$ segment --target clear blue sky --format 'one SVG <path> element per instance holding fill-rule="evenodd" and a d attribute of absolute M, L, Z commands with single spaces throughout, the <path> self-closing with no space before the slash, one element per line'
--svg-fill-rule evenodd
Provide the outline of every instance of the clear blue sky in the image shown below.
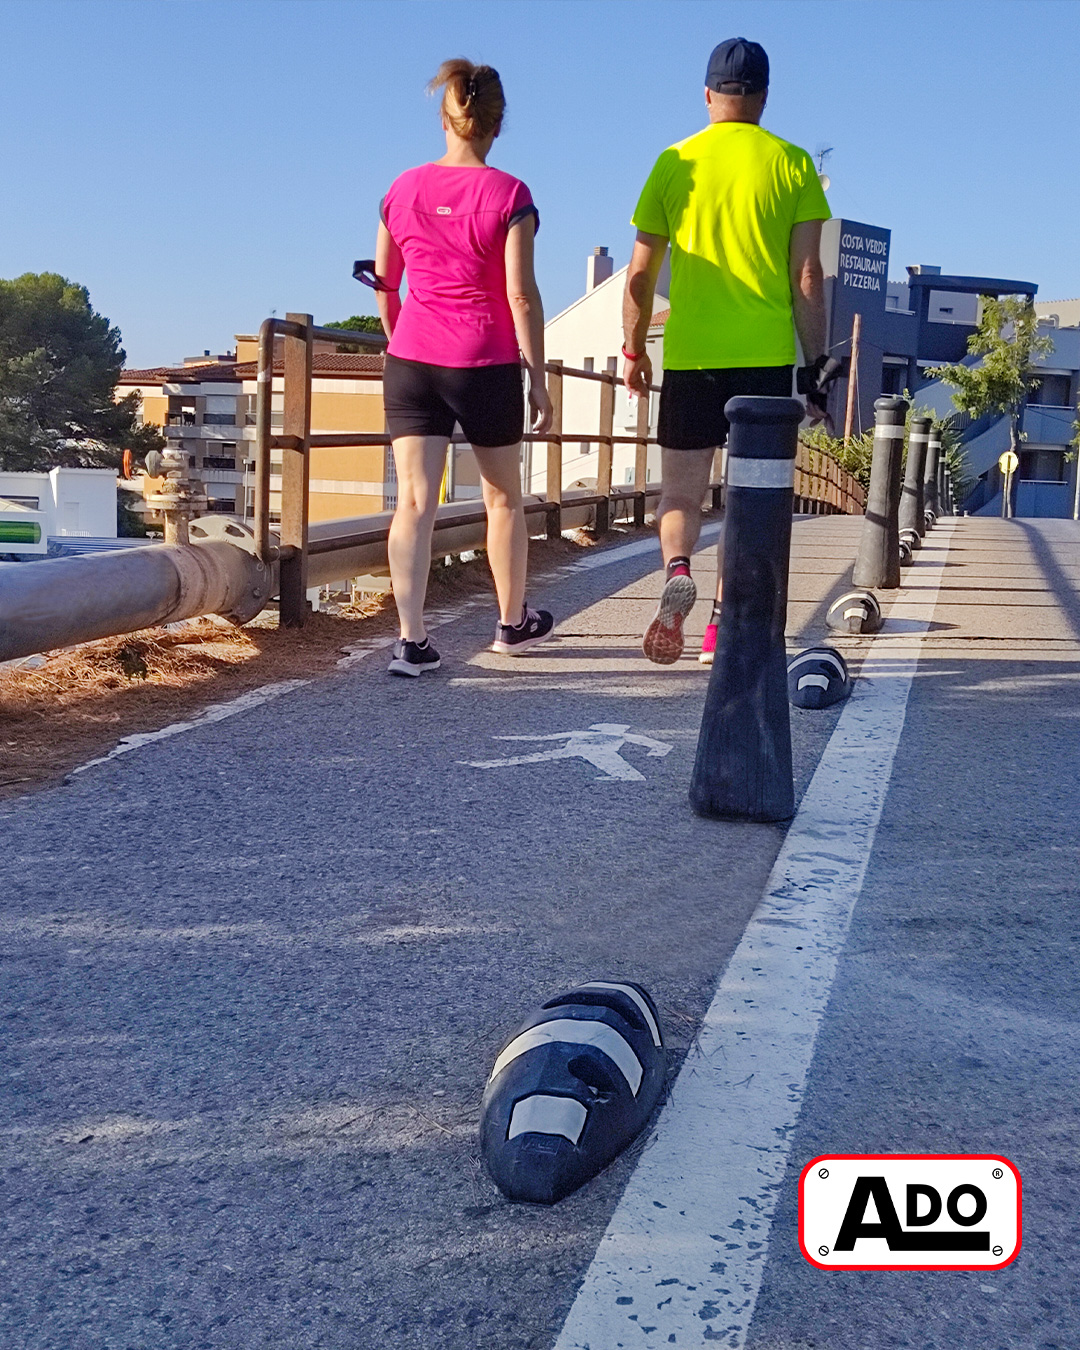
<path fill-rule="evenodd" d="M 725 36 L 744 35 L 764 43 L 773 65 L 767 127 L 810 150 L 830 144 L 833 212 L 893 229 L 893 277 L 911 262 L 940 264 L 947 270 L 1036 280 L 1043 299 L 1080 295 L 1080 91 L 1080 4 L 1073 0 L 753 0 L 649 0 L 365 0 L 0 0 L 0 276 L 55 270 L 88 286 L 95 306 L 121 328 L 132 366 L 171 361 L 206 348 L 221 352 L 272 311 L 309 310 L 322 322 L 374 307 L 350 275 L 352 259 L 372 254 L 378 200 L 398 171 L 443 153 L 436 112 L 423 87 L 443 57 L 462 54 L 497 66 L 508 92 L 509 119 L 492 161 L 528 182 L 542 214 L 538 269 L 549 316 L 582 293 L 586 255 L 600 243 L 625 263 L 636 194 L 658 151 L 703 125 L 702 90 L 708 51 Z"/>

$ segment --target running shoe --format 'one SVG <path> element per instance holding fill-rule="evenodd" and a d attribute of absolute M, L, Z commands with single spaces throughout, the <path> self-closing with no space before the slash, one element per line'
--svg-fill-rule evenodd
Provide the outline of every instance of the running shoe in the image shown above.
<path fill-rule="evenodd" d="M 678 573 L 668 578 L 664 586 L 656 612 L 645 633 L 643 640 L 643 652 L 650 661 L 663 665 L 675 663 L 681 655 L 684 647 L 683 623 L 696 601 L 696 587 L 690 575 Z"/>
<path fill-rule="evenodd" d="M 515 626 L 498 622 L 491 650 L 499 654 L 515 656 L 544 641 L 551 636 L 554 628 L 554 620 L 551 613 L 543 610 L 538 611 L 529 609 L 526 605 L 521 623 Z"/>
<path fill-rule="evenodd" d="M 427 638 L 422 645 L 409 640 L 400 639 L 394 642 L 393 658 L 388 667 L 388 673 L 398 676 L 418 677 L 424 670 L 437 670 L 441 664 L 439 654 Z"/>
<path fill-rule="evenodd" d="M 709 666 L 713 665 L 717 639 L 717 623 L 709 623 L 706 628 L 702 643 L 702 648 L 698 658 L 699 662 L 703 665 Z"/>

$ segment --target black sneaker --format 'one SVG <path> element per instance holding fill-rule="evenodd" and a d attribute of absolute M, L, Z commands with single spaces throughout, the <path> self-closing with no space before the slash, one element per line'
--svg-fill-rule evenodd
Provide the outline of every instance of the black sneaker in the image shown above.
<path fill-rule="evenodd" d="M 394 643 L 393 658 L 388 667 L 389 673 L 399 676 L 417 677 L 425 670 L 437 670 L 441 664 L 439 654 L 426 638 L 422 645 L 408 640 L 399 639 Z"/>
<path fill-rule="evenodd" d="M 498 622 L 492 648 L 494 652 L 505 655 L 518 655 L 549 638 L 554 630 L 554 620 L 551 612 L 531 610 L 526 605 L 522 622 L 516 626 L 509 625 Z"/>

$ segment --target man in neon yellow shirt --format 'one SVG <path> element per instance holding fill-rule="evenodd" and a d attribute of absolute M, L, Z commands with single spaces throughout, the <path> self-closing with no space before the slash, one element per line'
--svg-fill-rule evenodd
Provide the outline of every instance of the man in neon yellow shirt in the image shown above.
<path fill-rule="evenodd" d="M 824 365 L 825 321 L 822 271 L 819 256 L 821 222 L 831 215 L 810 155 L 760 127 L 769 84 L 769 61 L 761 45 L 737 37 L 720 44 L 709 57 L 705 94 L 710 126 L 661 153 L 644 187 L 631 223 L 638 229 L 624 295 L 624 382 L 631 393 L 645 394 L 653 372 L 645 346 L 656 280 L 669 243 L 671 248 L 671 311 L 664 328 L 664 371 L 659 416 L 663 484 L 657 516 L 667 575 L 661 601 L 642 642 L 646 657 L 660 664 L 672 664 L 683 653 L 683 623 L 697 597 L 689 562 L 700 531 L 700 513 L 715 451 L 727 437 L 724 404 L 735 395 L 791 396 L 797 329 L 805 363 L 798 382 L 819 417 L 825 410 L 818 378 Z M 711 662 L 718 610 L 715 605 L 701 660 Z"/>

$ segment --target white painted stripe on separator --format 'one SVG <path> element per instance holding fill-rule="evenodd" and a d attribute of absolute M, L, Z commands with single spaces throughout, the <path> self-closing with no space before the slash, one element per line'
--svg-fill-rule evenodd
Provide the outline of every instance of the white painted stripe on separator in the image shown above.
<path fill-rule="evenodd" d="M 734 488 L 781 489 L 793 486 L 795 466 L 794 459 L 767 459 L 730 457 L 727 466 L 727 487 Z"/>
<path fill-rule="evenodd" d="M 800 690 L 807 686 L 818 687 L 822 689 L 827 689 L 829 684 L 828 677 L 818 674 L 805 674 L 800 678 L 797 685 L 797 689 Z"/>
<path fill-rule="evenodd" d="M 887 426 L 875 426 L 874 431 L 875 438 L 890 439 L 903 439 L 905 435 L 905 425 L 889 425 Z"/>
<path fill-rule="evenodd" d="M 641 1013 L 650 1032 L 654 1045 L 659 1048 L 662 1044 L 658 1025 L 648 1004 L 638 991 L 631 986 L 625 984 L 601 981 L 592 981 L 581 987 L 589 989 L 606 989 L 621 992 L 633 1001 Z"/>
<path fill-rule="evenodd" d="M 787 668 L 789 674 L 801 665 L 812 662 L 818 662 L 827 663 L 835 669 L 838 676 L 843 679 L 847 677 L 847 673 L 842 663 L 833 654 L 820 650 L 816 650 L 802 655 L 790 661 Z"/>
<path fill-rule="evenodd" d="M 516 1102 L 512 1112 L 506 1139 L 511 1140 L 523 1133 L 538 1133 L 566 1137 L 572 1144 L 577 1144 L 587 1118 L 587 1108 L 576 1099 L 545 1094 L 534 1094 Z"/>
<path fill-rule="evenodd" d="M 587 1045 L 597 1049 L 613 1062 L 626 1079 L 634 1094 L 638 1092 L 643 1075 L 643 1068 L 632 1047 L 614 1028 L 603 1022 L 589 1019 L 557 1019 L 538 1024 L 516 1036 L 497 1057 L 489 1079 L 491 1081 L 519 1056 L 538 1046 L 563 1043 Z"/>
<path fill-rule="evenodd" d="M 936 530 L 928 541 L 936 557 L 936 576 L 924 551 L 919 590 L 908 603 L 902 590 L 889 617 L 919 616 L 905 644 L 867 655 L 853 696 L 845 706 L 771 872 L 766 891 L 734 952 L 667 1104 L 613 1215 L 554 1350 L 701 1350 L 706 1337 L 730 1350 L 744 1347 L 765 1268 L 772 1219 L 820 1025 L 866 871 L 897 751 L 928 612 L 932 616 L 952 530 Z M 795 1253 L 795 1233 L 787 1233 L 787 1246 Z"/>

